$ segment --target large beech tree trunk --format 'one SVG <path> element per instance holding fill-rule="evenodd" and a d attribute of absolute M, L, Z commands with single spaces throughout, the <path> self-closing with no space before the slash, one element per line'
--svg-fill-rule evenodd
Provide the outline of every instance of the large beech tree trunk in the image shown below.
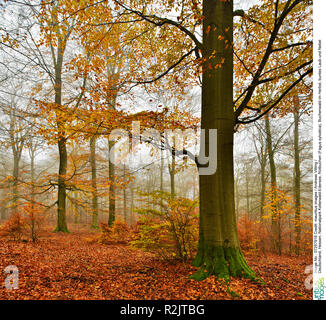
<path fill-rule="evenodd" d="M 203 66 L 202 95 L 202 114 L 201 127 L 206 130 L 206 138 L 208 134 L 208 129 L 217 129 L 217 169 L 214 175 L 199 175 L 200 193 L 200 236 L 197 254 L 193 264 L 201 268 L 191 277 L 200 281 L 211 275 L 228 280 L 230 276 L 241 276 L 253 279 L 255 274 L 246 263 L 240 248 L 236 226 L 234 190 L 233 147 L 234 121 L 233 98 L 233 56 L 231 44 L 233 40 L 233 1 L 203 0 L 203 6 L 204 21 L 203 26 L 203 57 L 207 59 Z M 222 58 L 225 59 L 221 67 L 214 68 L 220 63 Z M 207 137 L 205 142 L 205 150 L 209 150 Z M 216 54 L 215 58 L 209 59 L 214 50 Z M 220 41 L 218 35 L 225 37 Z"/>

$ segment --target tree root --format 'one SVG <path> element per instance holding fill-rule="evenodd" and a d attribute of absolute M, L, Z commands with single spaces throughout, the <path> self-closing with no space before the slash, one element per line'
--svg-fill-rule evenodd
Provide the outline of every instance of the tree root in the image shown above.
<path fill-rule="evenodd" d="M 213 275 L 218 279 L 224 279 L 225 281 L 229 281 L 231 276 L 234 277 L 238 277 L 247 278 L 253 280 L 262 280 L 258 278 L 254 271 L 249 267 L 241 252 L 240 248 L 225 247 L 219 246 L 208 246 L 206 245 L 197 255 L 193 263 L 194 266 L 199 267 L 199 270 L 189 277 L 196 280 L 201 281 L 212 275 Z"/>

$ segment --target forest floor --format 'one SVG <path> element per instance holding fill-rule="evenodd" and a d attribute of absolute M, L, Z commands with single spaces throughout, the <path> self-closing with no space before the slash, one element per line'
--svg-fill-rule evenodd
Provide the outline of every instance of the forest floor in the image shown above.
<path fill-rule="evenodd" d="M 125 245 L 106 245 L 88 242 L 87 237 L 92 236 L 91 231 L 75 228 L 71 233 L 66 234 L 47 232 L 36 242 L 21 242 L 0 238 L 0 300 L 15 299 L 54 299 L 58 300 L 69 299 L 157 299 L 228 300 L 232 299 L 245 300 L 302 300 L 312 299 L 312 290 L 307 290 L 304 283 L 308 275 L 304 273 L 306 266 L 311 264 L 311 258 L 271 255 L 257 255 L 244 253 L 248 263 L 254 270 L 267 283 L 263 285 L 244 279 L 232 279 L 228 285 L 211 277 L 201 282 L 187 278 L 197 269 L 188 264 L 184 264 L 177 262 L 163 262 L 150 253 L 132 249 Z M 19 288 L 15 290 L 7 290 L 4 285 L 6 276 L 4 270 L 7 265 L 16 265 L 19 270 Z"/>

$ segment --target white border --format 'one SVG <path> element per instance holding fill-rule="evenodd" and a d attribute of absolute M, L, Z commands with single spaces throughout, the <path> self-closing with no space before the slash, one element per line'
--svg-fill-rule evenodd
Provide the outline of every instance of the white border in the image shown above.
<path fill-rule="evenodd" d="M 313 187 L 313 201 L 314 205 L 313 216 L 313 300 L 326 300 L 326 245 L 326 239 L 325 235 L 326 231 L 326 219 L 324 215 L 326 188 L 325 180 L 326 164 L 325 158 L 326 152 L 326 113 L 324 106 L 326 99 L 326 75 L 325 71 L 326 55 L 326 38 L 325 34 L 326 26 L 326 18 L 325 14 L 326 10 L 326 0 L 314 0 L 314 30 L 313 34 L 314 40 L 314 50 L 313 57 L 314 61 L 313 92 L 313 131 L 314 135 L 313 148 L 313 174 L 314 178 Z"/>

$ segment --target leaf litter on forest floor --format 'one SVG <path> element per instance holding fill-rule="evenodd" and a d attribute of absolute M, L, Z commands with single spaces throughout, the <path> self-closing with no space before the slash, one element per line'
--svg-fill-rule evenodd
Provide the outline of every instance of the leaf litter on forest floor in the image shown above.
<path fill-rule="evenodd" d="M 200 282 L 188 278 L 197 269 L 192 266 L 175 261 L 170 262 L 157 259 L 153 254 L 144 252 L 139 249 L 132 249 L 125 245 L 106 245 L 95 243 L 89 244 L 84 238 L 92 232 L 76 231 L 68 234 L 50 233 L 35 243 L 30 242 L 24 243 L 0 238 L 0 269 L 3 271 L 7 265 L 16 265 L 19 270 L 19 288 L 15 290 L 7 290 L 4 285 L 6 274 L 2 272 L 0 278 L 0 299 L 53 299 L 57 300 L 74 299 L 91 300 L 104 299 L 171 299 L 182 300 L 186 299 L 197 300 L 283 300 L 312 299 L 312 291 L 306 288 L 304 282 L 308 275 L 304 273 L 305 267 L 311 263 L 310 258 L 304 257 L 279 256 L 270 254 L 257 256 L 244 253 L 249 264 L 260 277 L 264 280 L 266 284 L 261 284 L 245 279 L 234 278 L 228 283 L 210 277 Z"/>

